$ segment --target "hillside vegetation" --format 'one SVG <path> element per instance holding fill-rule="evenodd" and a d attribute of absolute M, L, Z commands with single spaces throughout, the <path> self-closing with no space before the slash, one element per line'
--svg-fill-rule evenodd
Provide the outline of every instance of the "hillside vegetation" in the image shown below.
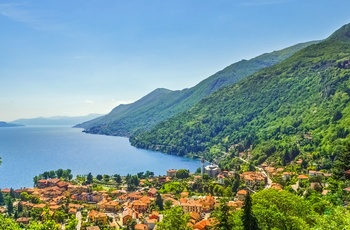
<path fill-rule="evenodd" d="M 344 26 L 324 41 L 307 47 L 284 61 L 269 68 L 264 69 L 232 86 L 224 88 L 204 99 L 189 110 L 173 118 L 158 124 L 151 131 L 139 133 L 131 137 L 131 144 L 137 147 L 156 150 L 177 155 L 203 155 L 209 160 L 235 149 L 239 151 L 252 151 L 252 158 L 256 164 L 266 161 L 272 161 L 284 165 L 297 157 L 313 161 L 318 168 L 330 168 L 335 157 L 342 152 L 349 141 L 350 109 L 349 99 L 350 89 L 350 24 Z"/>
<path fill-rule="evenodd" d="M 187 110 L 192 106 L 204 98 L 216 91 L 226 86 L 231 85 L 263 68 L 271 66 L 282 61 L 301 49 L 317 42 L 308 42 L 306 43 L 298 44 L 282 50 L 264 54 L 250 60 L 243 60 L 229 66 L 213 75 L 191 88 L 182 90 L 174 91 L 166 89 L 157 89 L 139 100 L 133 103 L 125 105 L 120 105 L 113 109 L 108 115 L 77 125 L 77 127 L 85 128 L 85 132 L 99 134 L 123 136 L 131 136 L 135 131 L 149 129 L 160 122 Z"/>

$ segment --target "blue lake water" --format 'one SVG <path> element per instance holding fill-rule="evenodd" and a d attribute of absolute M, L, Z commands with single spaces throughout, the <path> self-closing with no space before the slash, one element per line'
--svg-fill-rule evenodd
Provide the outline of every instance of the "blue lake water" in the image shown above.
<path fill-rule="evenodd" d="M 189 169 L 192 173 L 200 166 L 200 162 L 196 160 L 174 156 L 152 151 L 138 149 L 131 146 L 127 138 L 98 135 L 84 134 L 81 129 L 75 129 L 64 126 L 25 126 L 27 127 L 4 128 L 0 128 L 0 156 L 2 160 L 0 167 L 0 188 L 10 188 L 33 187 L 33 177 L 45 171 L 61 169 L 71 169 L 74 176 L 82 174 L 85 175 L 90 172 L 95 176 L 98 174 L 106 174 L 111 175 L 116 174 L 125 175 L 128 173 L 135 174 L 139 172 L 152 171 L 157 175 L 165 175 L 167 170 L 172 168 L 177 169 L 182 168 Z"/>

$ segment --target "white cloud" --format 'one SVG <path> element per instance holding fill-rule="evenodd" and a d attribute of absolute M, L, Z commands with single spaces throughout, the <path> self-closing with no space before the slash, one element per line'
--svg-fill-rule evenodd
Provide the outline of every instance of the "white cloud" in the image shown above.
<path fill-rule="evenodd" d="M 124 100 L 120 100 L 112 99 L 112 100 L 116 105 L 125 104 L 129 104 L 135 102 L 130 100 L 128 101 Z"/>
<path fill-rule="evenodd" d="M 83 102 L 91 104 L 96 103 L 94 101 L 90 100 L 86 100 Z"/>

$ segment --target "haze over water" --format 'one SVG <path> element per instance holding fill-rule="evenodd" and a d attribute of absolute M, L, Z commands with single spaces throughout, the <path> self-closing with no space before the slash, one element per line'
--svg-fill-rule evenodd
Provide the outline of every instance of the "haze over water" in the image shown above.
<path fill-rule="evenodd" d="M 95 176 L 98 174 L 106 174 L 111 175 L 116 174 L 125 175 L 128 173 L 135 174 L 147 170 L 152 171 L 157 175 L 165 175 L 167 169 L 173 168 L 177 169 L 182 168 L 188 169 L 193 173 L 200 165 L 199 161 L 146 150 L 138 149 L 131 146 L 127 138 L 98 135 L 83 134 L 81 129 L 75 129 L 65 126 L 25 126 L 27 127 L 5 128 L 0 128 L 0 156 L 2 160 L 0 167 L 0 188 L 12 188 L 33 187 L 33 177 L 45 171 L 61 169 L 71 169 L 74 176 L 80 174 L 87 174 L 90 172 Z"/>

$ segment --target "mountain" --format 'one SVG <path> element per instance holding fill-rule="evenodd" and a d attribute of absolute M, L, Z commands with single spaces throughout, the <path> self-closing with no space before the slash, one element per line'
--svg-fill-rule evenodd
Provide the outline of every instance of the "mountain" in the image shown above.
<path fill-rule="evenodd" d="M 137 131 L 147 130 L 160 122 L 172 117 L 187 110 L 192 106 L 204 98 L 218 90 L 226 86 L 231 85 L 237 82 L 241 79 L 254 73 L 259 70 L 273 65 L 282 61 L 301 49 L 318 42 L 308 42 L 295 45 L 282 50 L 264 54 L 250 60 L 243 60 L 229 66 L 204 80 L 192 88 L 175 91 L 164 89 L 157 89 L 134 103 L 126 105 L 120 105 L 115 108 L 108 114 L 102 117 L 75 126 L 84 128 L 86 133 L 104 134 L 108 135 L 129 136 Z"/>
<path fill-rule="evenodd" d="M 222 152 L 251 152 L 252 163 L 259 164 L 266 161 L 284 165 L 296 158 L 300 158 L 314 167 L 326 169 L 330 168 L 334 160 L 338 155 L 346 150 L 346 146 L 350 144 L 350 23 L 341 28 L 324 41 L 306 47 L 280 63 L 260 71 L 244 79 L 236 84 L 217 91 L 194 106 L 189 110 L 159 124 L 149 131 L 136 134 L 130 138 L 131 144 L 137 147 L 156 150 L 177 155 L 200 155 L 210 160 L 222 156 Z"/>
<path fill-rule="evenodd" d="M 22 119 L 14 120 L 13 123 L 17 123 L 25 125 L 75 125 L 75 124 L 90 120 L 101 116 L 101 114 L 88 114 L 90 115 L 73 117 L 65 116 L 43 117 L 24 119 Z"/>
<path fill-rule="evenodd" d="M 23 125 L 11 123 L 7 123 L 7 122 L 0 121 L 0 128 L 7 127 L 14 127 L 23 126 Z"/>

